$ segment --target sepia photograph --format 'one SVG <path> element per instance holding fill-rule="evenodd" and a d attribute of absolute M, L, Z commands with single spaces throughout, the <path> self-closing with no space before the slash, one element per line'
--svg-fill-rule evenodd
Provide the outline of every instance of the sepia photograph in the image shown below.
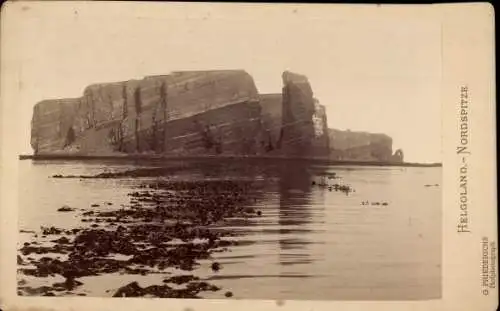
<path fill-rule="evenodd" d="M 208 5 L 162 4 L 132 11 L 107 2 L 92 11 L 92 5 L 59 5 L 55 11 L 48 5 L 25 3 L 12 7 L 24 17 L 18 23 L 16 64 L 12 84 L 16 89 L 16 186 L 9 190 L 17 201 L 15 226 L 16 292 L 18 297 L 171 298 L 183 299 L 337 301 L 427 301 L 443 299 L 444 162 L 443 149 L 443 25 L 433 14 L 416 17 L 373 13 L 345 14 L 312 14 L 305 5 L 241 6 Z M 459 234 L 475 230 L 466 213 L 452 230 Z M 468 113 L 468 101 L 460 107 Z M 463 154 L 471 150 L 463 144 Z"/>
<path fill-rule="evenodd" d="M 136 25 L 149 36 L 133 39 L 151 55 L 126 60 L 138 74 L 152 74 L 136 80 L 118 65 L 114 74 L 123 80 L 110 82 L 103 70 L 78 70 L 82 63 L 101 60 L 81 58 L 79 51 L 61 57 L 54 52 L 87 35 L 84 22 L 71 23 L 72 31 L 64 39 L 55 31 L 39 39 L 58 62 L 44 61 L 46 69 L 38 71 L 40 75 L 52 70 L 47 66 L 74 66 L 76 78 L 70 78 L 62 72 L 52 72 L 48 88 L 39 87 L 32 95 L 31 123 L 27 123 L 26 154 L 20 161 L 18 295 L 71 295 L 125 297 L 147 296 L 173 298 L 222 297 L 265 299 L 425 299 L 441 297 L 441 218 L 440 111 L 438 93 L 439 67 L 428 59 L 440 59 L 435 25 L 424 22 L 395 27 L 395 23 L 360 25 L 348 21 L 319 40 L 317 33 L 322 21 L 307 26 L 292 19 L 270 29 L 245 20 L 230 27 L 219 20 L 178 21 L 173 34 L 168 30 L 176 21 L 165 19 L 162 27 Z M 121 41 L 111 39 L 105 45 L 108 57 L 118 57 Z M 297 44 L 309 46 L 310 54 L 297 49 Z M 136 68 L 145 63 L 156 70 Z M 107 37 L 97 34 L 88 43 Z M 359 54 L 345 63 L 346 54 Z M 425 122 L 426 128 L 415 127 Z"/>

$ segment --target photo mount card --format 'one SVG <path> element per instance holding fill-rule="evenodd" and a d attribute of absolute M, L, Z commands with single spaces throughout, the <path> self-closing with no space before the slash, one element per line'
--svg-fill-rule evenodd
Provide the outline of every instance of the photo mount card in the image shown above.
<path fill-rule="evenodd" d="M 135 310 L 167 308 L 171 310 L 357 310 L 362 307 L 384 310 L 495 310 L 498 306 L 498 284 L 494 8 L 488 3 L 396 5 L 96 2 L 12 1 L 1 6 L 0 165 L 0 309 L 5 310 Z"/>

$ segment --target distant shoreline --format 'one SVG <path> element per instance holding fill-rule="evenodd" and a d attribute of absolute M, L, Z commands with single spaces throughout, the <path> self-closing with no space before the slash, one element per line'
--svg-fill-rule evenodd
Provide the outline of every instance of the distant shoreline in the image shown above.
<path fill-rule="evenodd" d="M 442 163 L 436 163 L 388 162 L 371 161 L 335 160 L 324 158 L 314 158 L 274 156 L 247 156 L 229 155 L 207 156 L 180 156 L 158 155 L 99 155 L 69 155 L 48 154 L 44 155 L 19 155 L 19 160 L 72 160 L 76 161 L 89 160 L 183 160 L 224 159 L 242 159 L 265 160 L 303 161 L 308 161 L 322 163 L 330 165 L 343 165 L 366 166 L 383 166 L 406 167 L 442 167 Z"/>

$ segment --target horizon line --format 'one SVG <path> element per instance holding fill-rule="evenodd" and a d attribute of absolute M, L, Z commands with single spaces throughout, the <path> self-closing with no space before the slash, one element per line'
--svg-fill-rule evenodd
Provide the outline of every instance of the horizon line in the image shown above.
<path fill-rule="evenodd" d="M 115 159 L 148 160 L 193 159 L 215 159 L 219 158 L 234 159 L 258 159 L 281 160 L 299 160 L 323 162 L 327 162 L 332 165 L 341 164 L 351 165 L 372 166 L 437 166 L 442 167 L 443 163 L 441 162 L 402 162 L 380 161 L 348 160 L 336 160 L 325 157 L 309 157 L 287 156 L 281 156 L 277 155 L 273 156 L 255 155 L 172 155 L 150 154 L 132 154 L 100 155 L 87 155 L 47 154 L 37 155 L 31 154 L 18 154 L 18 160 L 55 160 L 59 159 L 74 160 L 82 160 Z"/>

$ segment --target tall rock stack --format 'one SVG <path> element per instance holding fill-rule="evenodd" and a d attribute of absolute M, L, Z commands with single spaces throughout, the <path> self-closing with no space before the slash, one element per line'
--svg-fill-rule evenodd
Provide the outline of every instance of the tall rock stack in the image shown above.
<path fill-rule="evenodd" d="M 305 76 L 285 71 L 282 76 L 283 82 L 283 89 L 282 128 L 280 145 L 283 153 L 296 156 L 326 156 L 328 153 L 328 135 L 326 130 L 326 114 L 317 101 L 313 96 L 312 90 L 308 80 Z"/>

